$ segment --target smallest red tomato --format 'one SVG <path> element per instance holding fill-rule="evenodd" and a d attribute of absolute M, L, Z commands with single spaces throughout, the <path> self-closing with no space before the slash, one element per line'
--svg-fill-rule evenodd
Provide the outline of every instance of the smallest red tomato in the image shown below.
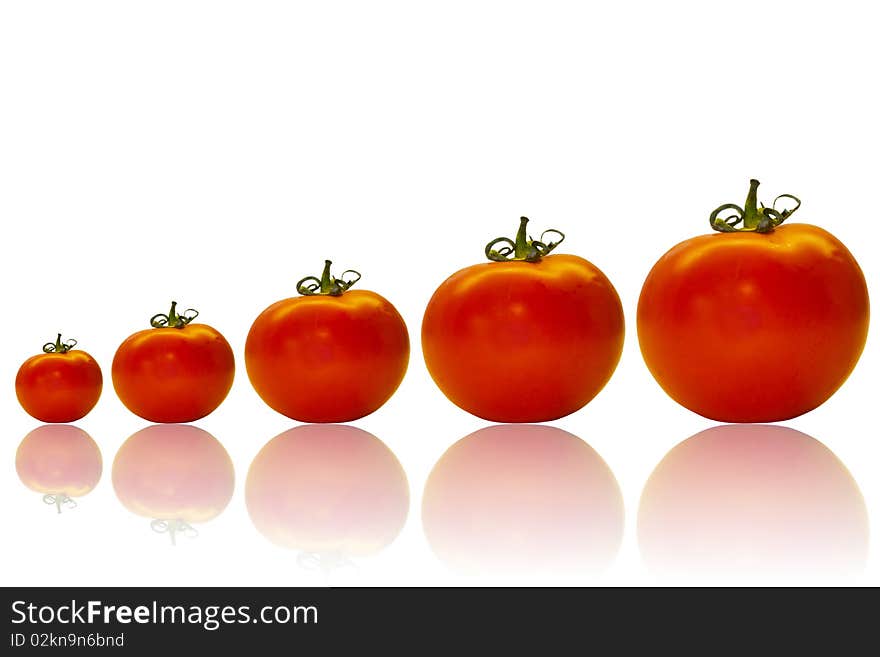
<path fill-rule="evenodd" d="M 26 412 L 38 420 L 48 423 L 68 423 L 81 419 L 93 409 L 101 395 L 103 380 L 101 369 L 93 357 L 84 351 L 74 349 L 77 340 L 69 339 L 63 342 L 59 333 L 56 340 L 43 345 L 43 353 L 33 356 L 23 363 L 17 373 L 15 385 L 18 400 Z"/>

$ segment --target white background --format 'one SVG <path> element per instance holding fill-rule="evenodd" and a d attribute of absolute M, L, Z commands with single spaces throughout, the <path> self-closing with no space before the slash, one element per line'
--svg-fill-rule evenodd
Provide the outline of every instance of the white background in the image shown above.
<path fill-rule="evenodd" d="M 664 580 L 643 565 L 635 528 L 640 492 L 652 470 L 675 444 L 714 424 L 676 405 L 653 381 L 640 359 L 633 320 L 640 286 L 652 263 L 674 243 L 707 231 L 707 213 L 722 202 L 743 202 L 750 176 L 762 180 L 762 199 L 793 192 L 805 202 L 793 220 L 820 224 L 850 247 L 875 292 L 880 275 L 875 206 L 878 166 L 877 18 L 873 3 L 738 2 L 734 3 L 390 2 L 105 2 L 4 3 L 0 9 L 0 261 L 3 303 L 0 375 L 8 384 L 1 398 L 0 498 L 4 499 L 0 583 L 24 585 L 77 584 L 322 584 L 324 575 L 298 568 L 294 552 L 272 546 L 251 526 L 242 491 L 249 463 L 266 441 L 295 424 L 264 406 L 248 384 L 241 355 L 249 324 L 268 303 L 294 294 L 297 279 L 319 272 L 324 258 L 364 273 L 360 287 L 377 291 L 393 301 L 408 322 L 413 348 L 410 369 L 398 393 L 379 411 L 355 424 L 385 441 L 407 472 L 411 498 L 407 525 L 387 549 L 329 577 L 330 583 L 375 584 L 526 583 L 540 580 L 529 570 L 487 578 L 456 574 L 433 555 L 420 525 L 421 490 L 433 465 L 452 443 L 487 424 L 452 406 L 432 384 L 420 356 L 420 315 L 434 288 L 453 271 L 481 260 L 483 245 L 494 236 L 514 234 L 520 214 L 529 215 L 537 232 L 555 226 L 568 234 L 561 251 L 581 254 L 602 268 L 618 289 L 626 311 L 627 340 L 620 366 L 606 389 L 583 410 L 554 424 L 587 441 L 611 467 L 623 494 L 626 527 L 617 559 L 601 574 L 559 577 L 562 583 L 647 584 Z M 117 501 L 109 478 L 114 454 L 125 438 L 147 424 L 125 410 L 113 393 L 108 370 L 117 345 L 175 298 L 224 333 L 236 351 L 238 371 L 231 395 L 218 411 L 197 424 L 220 440 L 236 464 L 236 493 L 225 512 L 175 549 Z M 60 330 L 79 341 L 103 366 L 107 385 L 98 407 L 77 425 L 92 434 L 104 454 L 104 477 L 76 510 L 58 516 L 18 480 L 13 463 L 18 442 L 38 424 L 18 407 L 12 385 L 18 365 Z M 874 413 L 880 373 L 876 322 L 863 357 L 845 386 L 824 406 L 787 424 L 825 443 L 850 470 L 876 523 L 880 509 L 880 450 Z M 863 574 L 845 581 L 880 584 L 880 556 L 875 546 Z M 697 583 L 728 579 L 721 571 Z"/>

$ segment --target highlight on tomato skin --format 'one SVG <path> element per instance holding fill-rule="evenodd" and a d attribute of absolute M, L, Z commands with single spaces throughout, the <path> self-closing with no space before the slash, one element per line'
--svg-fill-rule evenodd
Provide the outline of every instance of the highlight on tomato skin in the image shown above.
<path fill-rule="evenodd" d="M 54 505 L 58 513 L 77 506 L 77 500 L 91 492 L 100 481 L 103 465 L 100 449 L 89 434 L 75 426 L 63 424 L 53 424 L 39 427 L 27 434 L 16 451 L 15 468 L 20 480 L 27 488 L 41 494 L 44 503 Z"/>
<path fill-rule="evenodd" d="M 559 231 L 550 230 L 556 241 L 527 237 L 527 218 L 523 217 L 515 240 L 499 238 L 489 243 L 484 251 L 490 262 L 470 266 L 453 274 L 436 289 L 426 308 L 422 322 L 421 339 L 424 358 L 431 377 L 450 401 L 471 414 L 495 422 L 540 422 L 558 419 L 581 409 L 603 389 L 615 370 L 622 352 L 624 337 L 624 315 L 618 293 L 603 272 L 587 260 L 573 255 L 549 253 L 565 238 Z"/>
<path fill-rule="evenodd" d="M 119 449 L 114 459 L 112 471 L 112 483 L 117 497 L 124 507 L 134 514 L 151 519 L 151 528 L 157 533 L 168 533 L 173 545 L 179 536 L 193 537 L 199 534 L 193 525 L 207 523 L 221 514 L 233 496 L 235 478 L 233 464 L 226 450 L 216 438 L 207 432 L 194 426 L 173 424 L 155 424 L 140 430 L 127 439 Z"/>
<path fill-rule="evenodd" d="M 514 573 L 551 575 L 601 572 L 612 564 L 621 546 L 624 528 L 624 507 L 619 484 L 605 462 L 585 441 L 556 427 L 520 424 L 491 426 L 472 433 L 451 446 L 432 469 L 424 488 L 421 523 L 433 553 L 452 569 L 470 574 Z"/>
<path fill-rule="evenodd" d="M 121 402 L 133 413 L 151 422 L 160 423 L 183 423 L 195 421 L 212 413 L 226 398 L 232 386 L 235 370 L 235 363 L 232 348 L 221 333 L 207 324 L 193 323 L 199 312 L 191 308 L 178 314 L 176 302 L 172 302 L 169 314 L 155 314 L 150 320 L 151 328 L 137 332 L 127 338 L 116 351 L 112 365 L 112 377 L 114 388 Z"/>
<path fill-rule="evenodd" d="M 780 210 L 757 205 L 758 182 L 753 179 L 744 209 L 728 203 L 712 213 L 710 220 L 717 234 L 697 236 L 673 247 L 653 266 L 642 288 L 637 311 L 638 338 L 645 363 L 663 390 L 678 403 L 705 417 L 721 422 L 774 422 L 793 418 L 819 407 L 839 389 L 856 366 L 866 342 L 870 311 L 867 285 L 861 268 L 846 247 L 826 230 L 809 224 L 781 224 L 801 205 L 799 200 L 789 195 L 778 197 L 797 202 L 793 209 Z M 720 217 L 725 211 L 735 213 L 730 217 Z"/>
<path fill-rule="evenodd" d="M 75 347 L 78 342 L 73 339 L 63 340 L 59 333 L 56 340 L 43 345 L 42 353 L 31 357 L 22 364 L 17 373 L 15 382 L 16 396 L 23 409 L 35 419 L 48 423 L 70 423 L 85 417 L 96 405 L 102 392 L 103 378 L 99 365 L 91 355 Z"/>
<path fill-rule="evenodd" d="M 331 261 L 327 260 L 320 277 L 308 276 L 299 281 L 297 288 L 301 296 L 281 300 L 266 308 L 255 320 L 248 333 L 245 349 L 245 362 L 249 379 L 255 391 L 268 406 L 287 417 L 303 422 L 320 423 L 349 422 L 373 413 L 388 401 L 402 382 L 408 366 L 410 349 L 408 332 L 403 318 L 388 300 L 371 290 L 349 290 L 360 278 L 360 274 L 349 269 L 337 278 L 331 274 Z"/>
<path fill-rule="evenodd" d="M 866 565 L 869 542 L 868 516 L 862 492 L 846 467 L 824 444 L 805 434 L 779 425 L 720 425 L 701 432 L 674 447 L 656 467 L 644 487 L 638 513 L 638 543 L 644 564 L 658 575 L 731 578 L 741 583 L 744 577 L 798 577 L 824 578 L 859 573 Z"/>
<path fill-rule="evenodd" d="M 280 547 L 298 551 L 300 565 L 331 571 L 351 563 L 351 559 L 375 555 L 391 544 L 403 529 L 409 510 L 409 488 L 406 475 L 397 458 L 385 444 L 368 432 L 346 425 L 313 424 L 295 427 L 275 437 L 260 450 L 249 468 L 245 489 L 247 510 L 254 527 L 267 539 Z"/>

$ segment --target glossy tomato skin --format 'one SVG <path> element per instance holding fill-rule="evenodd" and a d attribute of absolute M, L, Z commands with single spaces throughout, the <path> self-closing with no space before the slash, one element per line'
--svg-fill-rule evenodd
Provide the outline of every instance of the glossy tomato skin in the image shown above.
<path fill-rule="evenodd" d="M 705 235 L 682 242 L 664 255 L 651 270 L 641 292 L 637 316 L 639 343 L 647 366 L 662 388 L 683 406 L 710 419 L 726 422 L 771 422 L 794 418 L 819 406 L 841 386 L 855 366 L 865 344 L 869 320 L 869 301 L 865 278 L 857 262 L 843 244 L 825 230 L 808 224 L 787 224 L 765 234 L 751 232 Z"/>
<path fill-rule="evenodd" d="M 612 284 L 599 269 L 586 260 L 571 254 L 548 255 L 535 262 L 492 262 L 471 266 L 452 275 L 436 290 L 425 311 L 422 327 L 422 346 L 426 364 L 436 384 L 453 403 L 478 417 L 497 422 L 539 422 L 557 419 L 578 410 L 594 398 L 610 378 L 620 358 L 624 337 L 624 319 L 620 300 Z"/>
<path fill-rule="evenodd" d="M 160 423 L 184 423 L 200 419 L 215 410 L 226 397 L 232 385 L 235 367 L 232 349 L 224 337 L 215 329 L 205 324 L 189 324 L 181 328 L 153 328 L 137 332 L 125 340 L 117 350 L 112 365 L 112 376 L 114 387 L 120 399 L 129 410 L 148 421 Z"/>
<path fill-rule="evenodd" d="M 45 353 L 34 356 L 24 362 L 17 373 L 15 386 L 18 399 L 25 411 L 38 420 L 48 423 L 65 423 L 79 420 L 91 411 L 99 400 L 103 385 L 102 371 L 94 358 L 85 351 L 73 350 L 67 352 Z"/>
<path fill-rule="evenodd" d="M 322 295 L 294 297 L 273 304 L 260 314 L 252 325 L 246 342 L 245 359 L 248 374 L 255 391 L 273 409 L 293 419 L 304 422 L 331 423 L 352 421 L 374 412 L 391 397 L 404 377 L 409 359 L 409 337 L 404 321 L 393 305 L 379 294 L 365 290 L 349 290 L 338 296 Z"/>

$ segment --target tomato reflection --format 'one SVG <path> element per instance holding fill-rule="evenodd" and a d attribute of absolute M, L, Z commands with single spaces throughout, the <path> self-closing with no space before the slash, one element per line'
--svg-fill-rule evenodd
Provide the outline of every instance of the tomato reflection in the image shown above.
<path fill-rule="evenodd" d="M 155 531 L 169 534 L 173 544 L 179 534 L 194 536 L 198 534 L 190 523 L 204 523 L 218 516 L 226 507 L 232 497 L 234 486 L 234 469 L 228 453 L 212 435 L 193 425 L 151 425 L 133 435 L 119 448 L 113 463 L 112 480 L 117 497 L 128 510 L 138 515 L 154 519 L 151 526 Z"/>
<path fill-rule="evenodd" d="M 723 425 L 701 432 L 673 448 L 652 473 L 643 491 L 638 518 L 639 544 L 645 563 L 655 571 L 674 573 L 710 573 L 729 574 L 809 572 L 815 574 L 862 569 L 866 560 L 868 541 L 867 513 L 861 492 L 845 466 L 820 442 L 800 432 L 781 426 L 749 425 Z"/>
<path fill-rule="evenodd" d="M 43 502 L 54 505 L 59 513 L 65 508 L 73 508 L 77 505 L 75 499 L 88 494 L 99 482 L 102 472 L 102 456 L 96 443 L 86 432 L 72 425 L 44 425 L 30 432 L 21 442 L 16 453 L 16 470 L 22 483 L 30 489 L 43 494 Z"/>
<path fill-rule="evenodd" d="M 280 434 L 263 447 L 251 464 L 246 483 L 246 504 L 252 522 L 260 533 L 277 545 L 301 551 L 301 564 L 330 569 L 346 563 L 348 557 L 375 554 L 390 544 L 400 532 L 408 515 L 409 493 L 406 475 L 397 459 L 384 443 L 371 434 L 351 426 L 333 425 L 302 425 Z"/>
<path fill-rule="evenodd" d="M 423 526 L 430 545 L 441 560 L 462 571 L 557 571 L 605 569 L 617 554 L 623 534 L 624 509 L 618 483 L 601 457 L 580 438 L 552 426 L 500 425 L 479 430 L 456 443 L 440 459 L 428 478 L 423 499 Z"/>

